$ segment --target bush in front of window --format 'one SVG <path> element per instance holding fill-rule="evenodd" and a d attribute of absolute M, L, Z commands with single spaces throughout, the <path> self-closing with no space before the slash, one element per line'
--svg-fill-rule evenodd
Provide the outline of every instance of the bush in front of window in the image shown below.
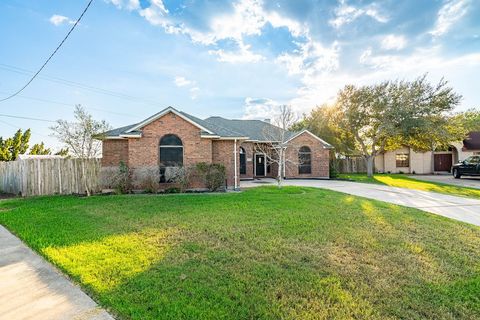
<path fill-rule="evenodd" d="M 143 168 L 139 168 L 135 170 L 133 177 L 133 181 L 139 182 L 139 188 L 143 189 L 145 193 L 157 193 L 159 189 L 159 173 L 157 167 L 145 167 Z"/>
<path fill-rule="evenodd" d="M 226 174 L 226 170 L 224 165 L 220 164 L 208 164 L 201 162 L 203 163 L 198 163 L 196 167 L 199 175 L 203 180 L 207 189 L 212 192 L 216 191 L 225 186 Z"/>
<path fill-rule="evenodd" d="M 183 193 L 187 190 L 191 183 L 192 179 L 196 176 L 197 172 L 197 168 L 194 166 L 184 166 L 182 167 L 177 167 L 175 171 L 175 176 L 171 178 L 173 179 L 171 181 L 175 183 L 179 186 L 179 191 Z"/>

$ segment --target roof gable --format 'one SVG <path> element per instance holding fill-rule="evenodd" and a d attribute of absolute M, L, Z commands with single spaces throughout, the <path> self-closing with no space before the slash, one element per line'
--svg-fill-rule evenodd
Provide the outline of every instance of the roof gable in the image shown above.
<path fill-rule="evenodd" d="M 169 107 L 165 109 L 150 117 L 126 130 L 125 131 L 126 134 L 139 130 L 149 124 L 159 119 L 167 114 L 171 112 L 202 130 L 210 134 L 214 134 L 214 132 L 203 126 L 196 121 L 193 120 L 191 116 L 187 116 L 185 113 L 177 111 L 174 107 Z"/>
<path fill-rule="evenodd" d="M 296 133 L 285 142 L 288 142 L 300 136 L 303 134 L 307 134 L 311 136 L 315 139 L 322 143 L 324 146 L 324 148 L 333 149 L 334 147 L 330 144 L 319 137 L 308 130 L 306 129 Z"/>

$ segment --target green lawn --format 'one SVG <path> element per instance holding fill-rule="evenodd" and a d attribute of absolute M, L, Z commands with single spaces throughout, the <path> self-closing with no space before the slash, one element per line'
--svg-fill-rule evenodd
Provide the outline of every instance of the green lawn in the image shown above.
<path fill-rule="evenodd" d="M 480 189 L 471 188 L 452 185 L 441 183 L 417 180 L 418 179 L 411 178 L 403 174 L 376 174 L 371 178 L 364 174 L 340 174 L 339 178 L 352 180 L 357 182 L 372 183 L 404 188 L 426 191 L 431 191 L 446 194 L 476 198 L 480 198 Z"/>
<path fill-rule="evenodd" d="M 320 189 L 286 187 L 281 190 L 274 187 L 262 187 L 240 193 L 183 195 L 142 195 L 79 197 L 43 197 L 0 201 L 0 222 L 73 278 L 101 304 L 121 319 L 423 319 L 475 319 L 480 313 L 480 228 L 415 210 Z"/>

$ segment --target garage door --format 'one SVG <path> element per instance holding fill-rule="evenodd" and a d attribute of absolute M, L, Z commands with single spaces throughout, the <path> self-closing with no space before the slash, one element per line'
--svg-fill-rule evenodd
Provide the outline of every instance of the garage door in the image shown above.
<path fill-rule="evenodd" d="M 452 166 L 452 154 L 435 154 L 434 157 L 434 171 L 450 171 Z"/>

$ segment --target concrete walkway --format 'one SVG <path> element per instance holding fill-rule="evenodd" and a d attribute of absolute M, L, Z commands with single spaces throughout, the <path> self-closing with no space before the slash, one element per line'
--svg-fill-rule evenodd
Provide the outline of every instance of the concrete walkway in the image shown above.
<path fill-rule="evenodd" d="M 428 212 L 480 226 L 480 200 L 466 198 L 441 194 L 437 193 L 372 184 L 351 182 L 347 181 L 325 180 L 286 180 L 284 185 L 303 186 L 321 188 L 337 191 L 353 195 L 419 209 Z M 271 184 L 276 184 L 276 181 L 272 179 L 264 179 L 253 181 L 241 181 L 241 188 L 254 187 Z"/>
<path fill-rule="evenodd" d="M 94 301 L 52 266 L 26 246 L 16 237 L 0 225 L 0 319 L 11 320 L 29 319 L 42 320 L 70 319 L 81 320 L 114 320 L 111 316 L 97 305 Z"/>

